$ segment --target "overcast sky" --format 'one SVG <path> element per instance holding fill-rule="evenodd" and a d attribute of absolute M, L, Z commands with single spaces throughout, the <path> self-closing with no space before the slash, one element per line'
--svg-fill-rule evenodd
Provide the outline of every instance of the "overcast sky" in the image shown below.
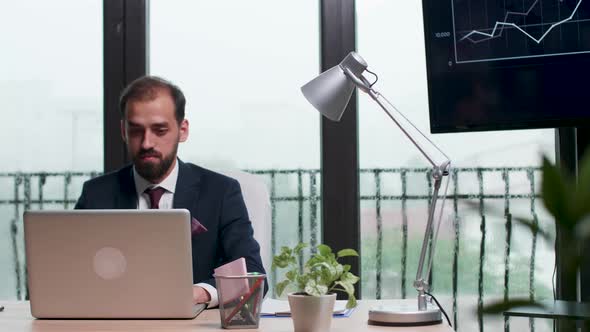
<path fill-rule="evenodd" d="M 319 116 L 300 94 L 300 86 L 317 75 L 319 66 L 319 9 L 317 1 L 277 1 L 273 0 L 237 1 L 152 0 L 150 7 L 150 72 L 172 80 L 183 89 L 187 97 L 187 117 L 192 125 L 189 141 L 181 146 L 180 154 L 183 159 L 197 163 L 245 168 L 318 168 L 320 163 Z M 100 170 L 102 166 L 102 0 L 64 1 L 29 1 L 4 1 L 0 17 L 2 56 L 0 63 L 0 108 L 8 125 L 0 133 L 6 158 L 0 160 L 0 171 L 67 170 Z M 396 1 L 373 0 L 357 2 L 357 49 L 380 78 L 377 88 L 425 132 L 429 132 L 428 108 L 421 5 L 420 1 Z M 529 130 L 522 131 L 432 135 L 432 139 L 453 161 L 456 166 L 513 166 L 538 164 L 540 152 L 553 153 L 553 130 Z M 360 164 L 366 167 L 424 166 L 423 160 L 368 96 L 359 93 Z"/>

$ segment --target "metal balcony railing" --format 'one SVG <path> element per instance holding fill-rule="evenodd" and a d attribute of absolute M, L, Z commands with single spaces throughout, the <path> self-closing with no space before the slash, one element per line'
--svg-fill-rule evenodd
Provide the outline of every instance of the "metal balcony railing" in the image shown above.
<path fill-rule="evenodd" d="M 484 267 L 489 216 L 485 206 L 490 202 L 502 202 L 501 217 L 504 221 L 503 258 L 503 298 L 510 296 L 510 262 L 513 239 L 512 209 L 515 203 L 528 205 L 528 213 L 532 220 L 538 223 L 538 184 L 541 170 L 536 167 L 517 167 L 513 168 L 457 168 L 452 171 L 445 210 L 452 220 L 452 252 L 446 253 L 452 265 L 452 289 L 445 290 L 451 295 L 454 326 L 458 328 L 460 311 L 458 306 L 459 290 L 460 239 L 462 234 L 460 201 L 468 200 L 479 203 L 479 210 L 473 211 L 479 220 L 479 253 L 477 271 L 477 305 L 482 306 L 484 297 Z M 427 168 L 393 168 L 389 169 L 360 169 L 361 203 L 375 211 L 374 220 L 362 220 L 363 224 L 374 225 L 375 240 L 361 246 L 372 246 L 376 252 L 374 278 L 362 278 L 363 286 L 374 290 L 374 294 L 363 293 L 363 297 L 382 298 L 385 289 L 396 288 L 404 299 L 408 296 L 407 290 L 413 280 L 413 271 L 408 271 L 409 238 L 408 223 L 408 205 L 421 201 L 426 208 L 429 202 L 432 183 Z M 3 287 L 13 288 L 18 299 L 27 299 L 26 278 L 22 233 L 22 212 L 31 209 L 72 209 L 84 181 L 101 174 L 97 172 L 16 173 L 0 173 L 0 188 L 5 188 L 0 194 L 0 227 L 4 227 L 0 234 L 9 234 L 9 238 L 0 241 L 10 241 L 11 251 L 0 253 L 0 261 L 9 265 L 7 277 L 0 275 L 0 280 L 8 280 Z M 309 242 L 313 248 L 317 245 L 321 230 L 320 212 L 321 204 L 320 188 L 321 174 L 318 169 L 296 169 L 292 170 L 249 170 L 265 179 L 269 188 L 272 210 L 272 232 L 271 247 L 274 254 L 281 245 L 292 245 L 298 242 Z M 399 225 L 401 240 L 399 244 L 400 280 L 398 285 L 384 284 L 384 272 L 390 270 L 382 263 L 388 251 L 384 249 L 385 235 L 384 228 L 392 211 L 386 211 L 384 204 L 396 203 L 399 207 Z M 532 241 L 528 271 L 529 297 L 535 298 L 535 260 L 537 252 L 537 235 L 531 233 L 525 241 Z M 510 186 L 513 177 L 519 178 L 521 186 L 518 193 Z M 484 329 L 483 316 L 478 316 L 480 331 Z M 495 191 L 490 192 L 487 188 L 489 183 L 493 183 Z M 436 268 L 430 279 L 436 278 Z M 534 324 L 532 320 L 529 324 L 534 331 Z M 277 279 L 273 271 L 272 282 Z M 417 184 L 420 177 L 422 184 Z M 294 238 L 293 231 L 298 235 Z M 522 189 L 523 182 L 526 188 Z"/>

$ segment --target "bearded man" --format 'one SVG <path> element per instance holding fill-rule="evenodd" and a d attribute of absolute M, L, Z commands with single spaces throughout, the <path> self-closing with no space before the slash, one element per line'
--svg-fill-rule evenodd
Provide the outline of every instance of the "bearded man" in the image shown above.
<path fill-rule="evenodd" d="M 219 304 L 213 274 L 214 268 L 241 257 L 245 257 L 248 271 L 264 273 L 259 245 L 253 237 L 253 232 L 239 184 L 236 180 L 189 163 L 185 163 L 177 158 L 178 144 L 187 140 L 189 133 L 189 124 L 185 116 L 185 98 L 181 90 L 169 81 L 153 76 L 146 76 L 133 81 L 122 93 L 120 98 L 121 124 L 121 134 L 132 163 L 116 171 L 85 182 L 75 209 L 158 209 L 184 208 L 190 211 L 193 222 L 197 224 L 197 232 L 193 232 L 192 240 L 193 272 L 193 302 L 198 303 L 208 303 L 209 308 Z"/>

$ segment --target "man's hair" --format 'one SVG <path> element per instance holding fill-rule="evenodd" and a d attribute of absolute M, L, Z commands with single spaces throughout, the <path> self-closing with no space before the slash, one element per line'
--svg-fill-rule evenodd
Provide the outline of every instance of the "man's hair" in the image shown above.
<path fill-rule="evenodd" d="M 185 116 L 185 108 L 186 100 L 184 95 L 178 87 L 172 83 L 162 78 L 155 76 L 143 76 L 130 83 L 122 92 L 119 101 L 119 106 L 122 118 L 124 118 L 127 106 L 129 102 L 140 101 L 150 101 L 155 99 L 159 93 L 166 92 L 170 94 L 174 102 L 175 108 L 175 116 L 178 123 L 181 123 Z"/>

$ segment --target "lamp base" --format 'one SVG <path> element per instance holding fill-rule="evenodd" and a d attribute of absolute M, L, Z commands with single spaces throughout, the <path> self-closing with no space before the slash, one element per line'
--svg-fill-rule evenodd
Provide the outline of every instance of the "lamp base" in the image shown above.
<path fill-rule="evenodd" d="M 390 304 L 378 306 L 369 310 L 369 318 L 368 323 L 371 325 L 398 326 L 411 326 L 434 325 L 442 323 L 442 319 L 441 312 L 439 308 L 429 303 L 427 305 L 427 309 L 423 311 L 417 310 L 417 303 L 414 302 L 410 303 Z"/>

